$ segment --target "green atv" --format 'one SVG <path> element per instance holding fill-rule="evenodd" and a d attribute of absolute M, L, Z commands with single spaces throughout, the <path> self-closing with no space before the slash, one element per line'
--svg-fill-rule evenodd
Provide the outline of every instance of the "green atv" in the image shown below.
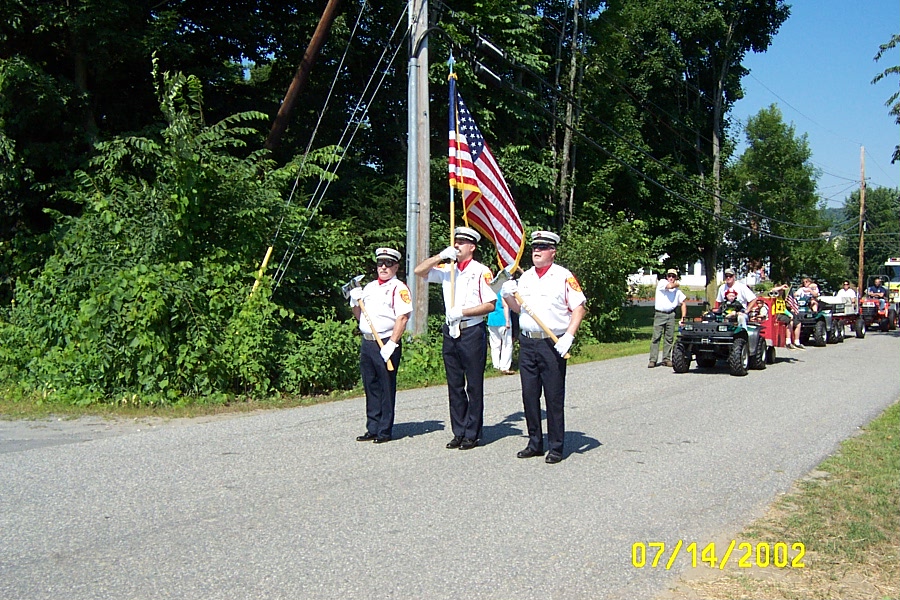
<path fill-rule="evenodd" d="M 814 346 L 823 347 L 828 343 L 837 343 L 839 334 L 837 322 L 833 318 L 832 311 L 829 304 L 820 303 L 819 312 L 813 312 L 806 299 L 799 299 L 798 303 L 799 307 L 799 319 L 801 326 L 800 343 L 808 346 L 811 339 Z"/>
<path fill-rule="evenodd" d="M 697 366 L 703 368 L 714 368 L 718 360 L 726 361 L 732 376 L 745 376 L 750 369 L 761 370 L 774 361 L 774 349 L 769 349 L 765 338 L 760 333 L 760 326 L 753 323 L 742 326 L 726 319 L 720 314 L 708 312 L 703 315 L 701 322 L 689 322 L 679 326 L 679 337 L 673 350 L 672 358 L 673 368 L 676 373 L 684 373 L 688 371 L 692 359 L 696 359 Z"/>

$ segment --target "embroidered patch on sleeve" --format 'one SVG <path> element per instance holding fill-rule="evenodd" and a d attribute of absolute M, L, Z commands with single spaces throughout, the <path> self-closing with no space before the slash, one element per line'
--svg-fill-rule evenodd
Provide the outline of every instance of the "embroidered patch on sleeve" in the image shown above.
<path fill-rule="evenodd" d="M 582 290 L 580 284 L 574 276 L 572 276 L 567 278 L 566 282 L 570 288 L 577 292 L 581 292 Z"/>

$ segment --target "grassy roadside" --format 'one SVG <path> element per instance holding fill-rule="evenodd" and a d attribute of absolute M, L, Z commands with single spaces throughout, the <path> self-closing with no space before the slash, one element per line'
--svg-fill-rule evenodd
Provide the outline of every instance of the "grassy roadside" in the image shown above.
<path fill-rule="evenodd" d="M 699 569 L 687 574 L 658 600 L 729 599 L 759 598 L 772 599 L 900 599 L 900 404 L 894 404 L 865 428 L 863 434 L 845 441 L 837 452 L 819 465 L 818 469 L 796 484 L 791 492 L 778 500 L 764 517 L 747 527 L 736 539 L 754 545 L 767 544 L 771 549 L 777 542 L 802 542 L 806 550 L 803 568 L 741 568 L 731 563 L 723 572 L 711 569 Z"/>
<path fill-rule="evenodd" d="M 183 418 L 251 412 L 257 410 L 280 409 L 340 400 L 363 395 L 361 384 L 352 389 L 336 391 L 326 395 L 312 396 L 276 396 L 262 399 L 239 398 L 226 404 L 200 403 L 158 407 L 96 404 L 84 407 L 67 404 L 26 400 L 11 400 L 0 393 L 0 419 L 38 419 L 53 416 L 67 418 L 76 418 L 82 416 L 98 416 L 112 418 Z M 652 330 L 653 307 L 629 307 L 625 309 L 624 324 L 627 340 L 618 342 L 598 344 L 583 344 L 572 360 L 573 364 L 630 356 L 647 352 Z M 503 376 L 488 368 L 486 377 Z M 410 385 L 404 386 L 401 381 L 399 389 L 410 389 L 420 386 Z M 692 306 L 689 314 L 699 314 L 699 308 Z M 442 385 L 444 381 L 433 381 L 430 385 Z"/>

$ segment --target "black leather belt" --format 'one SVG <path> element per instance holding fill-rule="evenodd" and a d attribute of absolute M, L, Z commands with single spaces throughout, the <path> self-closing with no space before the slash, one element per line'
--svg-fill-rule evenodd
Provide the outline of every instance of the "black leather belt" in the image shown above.
<path fill-rule="evenodd" d="M 673 310 L 667 311 L 656 310 L 657 313 L 666 314 L 671 314 L 675 312 L 675 309 L 671 309 Z"/>

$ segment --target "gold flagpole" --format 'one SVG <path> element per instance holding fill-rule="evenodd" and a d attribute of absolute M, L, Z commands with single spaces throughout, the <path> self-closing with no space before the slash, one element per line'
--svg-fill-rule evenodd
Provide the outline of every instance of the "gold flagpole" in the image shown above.
<path fill-rule="evenodd" d="M 453 184 L 451 182 L 450 187 L 449 216 L 449 244 L 454 246 L 455 218 L 455 193 Z M 458 124 L 457 98 L 453 98 L 451 108 L 455 113 L 453 118 L 455 135 L 457 140 L 456 151 L 457 162 L 456 160 L 457 181 L 460 175 L 459 154 L 459 135 Z M 455 283 L 456 261 L 452 260 L 450 265 L 451 269 L 450 280 L 450 308 L 455 307 Z M 448 62 L 450 73 L 447 80 L 457 79 L 453 69 L 455 62 L 451 52 Z"/>

